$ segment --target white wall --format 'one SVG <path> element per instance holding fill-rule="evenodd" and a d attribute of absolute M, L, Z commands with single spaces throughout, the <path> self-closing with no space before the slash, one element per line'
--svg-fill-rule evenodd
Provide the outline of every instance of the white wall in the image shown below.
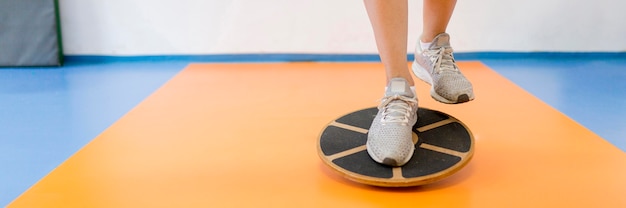
<path fill-rule="evenodd" d="M 261 53 L 376 53 L 372 32 L 361 0 L 119 0 L 60 0 L 64 48 L 66 55 L 145 55 Z M 626 0 L 458 0 L 456 10 L 448 29 L 452 36 L 452 43 L 456 51 L 626 51 Z M 410 32 L 409 51 L 411 51 L 421 28 L 421 1 L 410 0 Z"/>

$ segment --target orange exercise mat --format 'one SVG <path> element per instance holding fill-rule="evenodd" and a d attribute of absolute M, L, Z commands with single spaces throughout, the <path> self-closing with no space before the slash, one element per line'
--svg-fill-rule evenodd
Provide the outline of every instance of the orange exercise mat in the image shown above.
<path fill-rule="evenodd" d="M 466 104 L 452 105 L 441 104 L 430 98 L 427 84 L 416 82 L 420 106 L 444 112 L 461 120 L 471 129 L 476 143 L 474 157 L 465 168 L 445 180 L 426 186 L 399 189 L 377 188 L 352 182 L 337 175 L 322 163 L 316 151 L 319 132 L 333 119 L 356 110 L 376 106 L 383 93 L 385 84 L 383 66 L 379 63 L 278 63 L 256 64 L 193 64 L 189 66 L 10 204 L 10 208 L 23 207 L 626 207 L 626 154 L 592 132 L 522 89 L 479 62 L 460 62 L 461 71 L 474 83 L 476 99 Z"/>

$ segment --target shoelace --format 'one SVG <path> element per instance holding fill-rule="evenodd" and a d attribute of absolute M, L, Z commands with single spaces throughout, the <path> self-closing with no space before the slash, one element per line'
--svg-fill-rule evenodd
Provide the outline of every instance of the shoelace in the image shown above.
<path fill-rule="evenodd" d="M 438 70 L 433 73 L 437 73 L 445 71 L 457 72 L 459 70 L 455 67 L 454 60 L 452 54 L 453 50 L 449 47 L 441 47 L 437 50 L 438 49 L 432 50 L 426 50 L 425 52 L 428 57 L 430 57 L 432 63 L 436 63 L 435 64 L 434 70 Z"/>
<path fill-rule="evenodd" d="M 383 111 L 381 121 L 383 123 L 400 123 L 403 125 L 408 125 L 409 119 L 411 115 L 413 108 L 418 102 L 413 98 L 409 98 L 404 96 L 398 95 L 389 96 L 384 98 L 379 107 L 379 109 Z M 394 101 L 402 101 L 400 102 L 392 102 Z"/>

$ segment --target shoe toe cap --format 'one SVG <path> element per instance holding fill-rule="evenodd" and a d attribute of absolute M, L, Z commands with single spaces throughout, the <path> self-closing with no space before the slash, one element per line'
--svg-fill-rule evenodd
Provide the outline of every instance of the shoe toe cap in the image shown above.
<path fill-rule="evenodd" d="M 391 166 L 401 166 L 408 162 L 412 156 L 414 149 L 413 142 L 393 142 L 395 141 L 387 142 L 379 142 L 368 140 L 367 150 L 371 158 L 377 162 L 383 164 Z"/>

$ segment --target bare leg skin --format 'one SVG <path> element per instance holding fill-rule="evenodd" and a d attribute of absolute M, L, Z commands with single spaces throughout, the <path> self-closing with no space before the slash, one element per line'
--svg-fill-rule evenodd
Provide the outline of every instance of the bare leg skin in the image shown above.
<path fill-rule="evenodd" d="M 454 9 L 457 1 L 455 0 L 423 0 L 423 32 L 420 40 L 425 43 L 432 42 L 433 38 L 439 34 L 445 32 L 452 15 Z"/>
<path fill-rule="evenodd" d="M 401 77 L 407 80 L 412 87 L 414 83 L 407 64 L 408 7 L 408 0 L 364 0 L 365 5 L 374 33 L 379 54 L 382 62 L 385 68 L 387 82 L 393 78 Z"/>

